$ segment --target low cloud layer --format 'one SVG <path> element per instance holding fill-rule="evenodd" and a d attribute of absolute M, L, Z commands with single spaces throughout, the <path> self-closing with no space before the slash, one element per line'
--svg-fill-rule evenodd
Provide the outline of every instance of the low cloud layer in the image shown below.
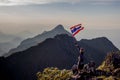
<path fill-rule="evenodd" d="M 107 4 L 111 3 L 109 4 L 116 3 L 120 3 L 120 1 L 118 0 L 0 0 L 0 6 L 6 6 L 19 5 L 23 5 L 36 4 L 43 4 L 52 3 L 59 2 L 57 3 L 61 2 L 72 3 L 84 2 L 91 3 L 101 3 L 99 4 L 104 3 L 109 3 Z"/>

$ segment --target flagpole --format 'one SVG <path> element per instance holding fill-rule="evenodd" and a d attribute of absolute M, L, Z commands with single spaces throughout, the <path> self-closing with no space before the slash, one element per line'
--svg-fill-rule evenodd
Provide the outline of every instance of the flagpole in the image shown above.
<path fill-rule="evenodd" d="M 80 46 L 79 46 L 75 37 L 76 34 L 80 32 L 80 31 L 84 29 L 84 27 L 82 27 L 82 24 L 77 24 L 77 25 L 70 27 L 71 33 L 72 31 L 72 37 L 76 40 L 74 42 L 75 46 L 79 49 L 77 50 L 80 50 Z"/>

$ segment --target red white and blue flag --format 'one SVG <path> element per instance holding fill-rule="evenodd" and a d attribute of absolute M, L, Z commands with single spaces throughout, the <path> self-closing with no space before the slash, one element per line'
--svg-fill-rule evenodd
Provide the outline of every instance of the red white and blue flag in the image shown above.
<path fill-rule="evenodd" d="M 74 36 L 82 30 L 85 28 L 81 26 L 83 25 L 81 24 L 80 24 L 70 27 L 70 29 L 72 33 L 73 37 Z"/>

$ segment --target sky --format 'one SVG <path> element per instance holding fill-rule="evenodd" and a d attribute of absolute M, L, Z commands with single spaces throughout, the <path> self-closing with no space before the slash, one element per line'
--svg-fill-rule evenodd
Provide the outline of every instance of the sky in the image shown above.
<path fill-rule="evenodd" d="M 85 29 L 81 34 L 77 35 L 77 38 L 80 40 L 79 38 L 91 38 L 100 36 L 104 36 L 109 37 L 120 49 L 120 45 L 118 45 L 120 41 L 119 39 L 120 21 L 120 0 L 0 0 L 0 32 L 2 32 L 8 34 L 15 34 L 19 33 L 23 31 L 23 32 L 27 31 L 37 35 L 45 31 L 48 31 L 52 29 L 59 24 L 61 24 L 70 32 L 69 27 L 80 23 L 85 27 Z M 81 35 L 84 36 L 86 37 L 81 37 Z M 91 30 L 91 32 L 89 31 L 87 30 Z"/>

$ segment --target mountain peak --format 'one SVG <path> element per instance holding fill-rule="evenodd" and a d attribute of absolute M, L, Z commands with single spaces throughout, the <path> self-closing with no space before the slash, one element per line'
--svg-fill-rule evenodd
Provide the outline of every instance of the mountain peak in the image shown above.
<path fill-rule="evenodd" d="M 21 42 L 21 43 L 18 47 L 13 49 L 9 51 L 8 55 L 9 55 L 16 52 L 22 51 L 36 45 L 42 42 L 48 38 L 53 38 L 57 35 L 62 34 L 66 34 L 70 36 L 72 35 L 67 31 L 64 29 L 63 25 L 59 24 L 59 25 L 55 27 L 55 28 L 50 31 L 46 31 L 41 34 L 37 34 L 39 35 L 32 37 L 34 38 L 29 38 Z"/>
<path fill-rule="evenodd" d="M 64 29 L 63 25 L 60 24 L 56 26 L 55 29 L 62 29 L 63 30 Z"/>

